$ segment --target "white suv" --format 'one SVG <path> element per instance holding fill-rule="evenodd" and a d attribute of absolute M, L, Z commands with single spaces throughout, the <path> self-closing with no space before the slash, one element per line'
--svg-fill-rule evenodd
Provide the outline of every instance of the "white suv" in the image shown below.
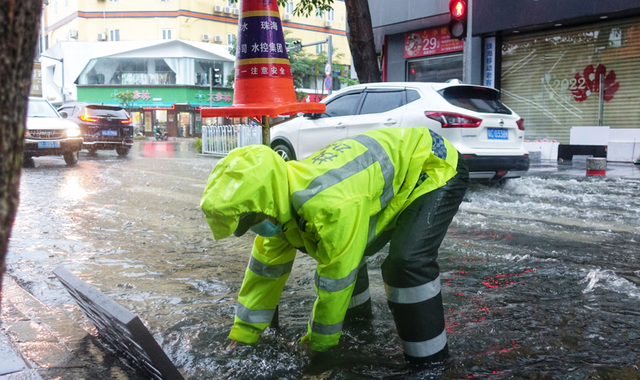
<path fill-rule="evenodd" d="M 77 165 L 79 158 L 79 152 L 82 148 L 83 140 L 79 128 L 76 124 L 64 119 L 67 113 L 59 114 L 53 106 L 45 99 L 33 97 L 29 97 L 25 136 L 25 141 L 23 165 L 26 167 L 34 167 L 33 157 L 57 155 L 58 156 L 63 156 L 66 163 L 70 166 Z"/>
<path fill-rule="evenodd" d="M 529 168 L 528 152 L 524 147 L 524 121 L 500 101 L 498 91 L 492 88 L 472 85 L 463 85 L 456 81 L 450 83 L 398 82 L 363 84 L 349 87 L 333 94 L 322 101 L 326 106 L 326 114 L 307 114 L 273 127 L 271 131 L 272 148 L 286 160 L 301 160 L 331 143 L 372 129 L 390 127 L 410 127 L 425 126 L 449 140 L 465 158 L 469 166 L 471 179 L 479 181 L 496 181 L 523 176 Z"/>

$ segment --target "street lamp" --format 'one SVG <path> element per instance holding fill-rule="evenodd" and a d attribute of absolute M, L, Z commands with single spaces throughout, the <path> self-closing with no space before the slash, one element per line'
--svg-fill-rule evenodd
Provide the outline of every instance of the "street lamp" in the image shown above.
<path fill-rule="evenodd" d="M 64 63 L 63 58 L 56 58 L 48 56 L 41 54 L 41 57 L 43 57 L 47 58 L 61 62 L 62 76 L 61 94 L 62 96 L 62 104 L 64 104 L 66 100 L 65 97 L 64 88 L 65 84 L 64 79 Z"/>

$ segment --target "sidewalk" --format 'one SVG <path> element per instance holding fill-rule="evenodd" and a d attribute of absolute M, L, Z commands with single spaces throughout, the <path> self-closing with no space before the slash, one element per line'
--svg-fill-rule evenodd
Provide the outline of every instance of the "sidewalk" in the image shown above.
<path fill-rule="evenodd" d="M 5 274 L 3 281 L 2 310 L 0 326 L 0 380 L 80 379 L 134 379 L 138 376 L 123 364 L 116 356 L 107 351 L 98 343 L 96 338 L 83 329 L 61 312 L 53 310 L 40 302 Z"/>

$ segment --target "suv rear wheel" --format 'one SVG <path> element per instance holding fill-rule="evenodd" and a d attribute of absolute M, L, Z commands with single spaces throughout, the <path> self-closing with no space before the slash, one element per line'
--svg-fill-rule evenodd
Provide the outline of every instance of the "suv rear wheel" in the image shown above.
<path fill-rule="evenodd" d="M 296 159 L 294 154 L 288 144 L 280 142 L 276 142 L 276 143 L 272 145 L 273 150 L 279 155 L 286 161 L 294 160 Z"/>
<path fill-rule="evenodd" d="M 130 147 L 126 146 L 117 146 L 116 149 L 117 154 L 122 157 L 123 157 L 127 156 L 130 150 Z"/>
<path fill-rule="evenodd" d="M 71 152 L 67 152 L 63 154 L 64 159 L 65 161 L 68 166 L 72 166 L 77 164 L 79 160 L 79 151 L 75 151 Z"/>

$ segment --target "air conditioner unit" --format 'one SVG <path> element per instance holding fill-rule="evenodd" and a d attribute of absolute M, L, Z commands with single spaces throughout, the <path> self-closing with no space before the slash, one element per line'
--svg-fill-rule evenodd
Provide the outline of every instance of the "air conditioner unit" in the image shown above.
<path fill-rule="evenodd" d="M 222 36 L 218 35 L 214 36 L 214 42 L 222 42 Z"/>
<path fill-rule="evenodd" d="M 107 35 L 104 33 L 99 33 L 97 36 L 98 41 L 106 41 L 107 39 Z"/>
<path fill-rule="evenodd" d="M 214 12 L 222 12 L 222 6 L 218 5 L 215 5 L 214 8 Z"/>
<path fill-rule="evenodd" d="M 240 14 L 240 10 L 237 8 L 233 8 L 233 14 L 239 16 Z"/>
<path fill-rule="evenodd" d="M 203 34 L 202 37 L 202 41 L 208 42 L 209 40 L 210 42 L 211 36 L 208 34 Z"/>
<path fill-rule="evenodd" d="M 230 14 L 234 11 L 231 10 L 234 8 L 230 7 L 224 7 L 224 13 Z"/>
<path fill-rule="evenodd" d="M 283 18 L 283 20 L 287 21 L 291 20 L 292 16 L 290 13 L 284 13 Z"/>
<path fill-rule="evenodd" d="M 78 31 L 74 29 L 71 29 L 69 32 L 69 34 L 70 38 L 77 39 L 78 37 Z"/>
<path fill-rule="evenodd" d="M 329 28 L 332 27 L 332 21 L 328 20 L 326 20 L 325 23 L 325 27 Z"/>

